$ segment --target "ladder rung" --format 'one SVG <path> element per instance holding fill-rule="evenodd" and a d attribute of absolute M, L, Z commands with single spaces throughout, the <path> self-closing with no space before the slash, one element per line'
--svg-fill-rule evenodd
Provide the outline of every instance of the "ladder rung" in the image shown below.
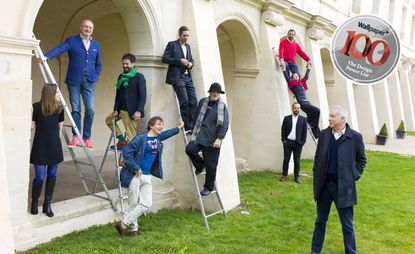
<path fill-rule="evenodd" d="M 80 177 L 85 180 L 91 181 L 99 183 L 100 182 L 97 178 L 93 178 L 84 176 Z"/>
<path fill-rule="evenodd" d="M 93 166 L 91 163 L 87 162 L 80 161 L 78 160 L 74 160 L 75 163 L 83 165 L 92 166 Z"/>
<path fill-rule="evenodd" d="M 219 210 L 219 211 L 206 215 L 206 218 L 213 216 L 220 213 L 223 213 L 223 210 Z"/>

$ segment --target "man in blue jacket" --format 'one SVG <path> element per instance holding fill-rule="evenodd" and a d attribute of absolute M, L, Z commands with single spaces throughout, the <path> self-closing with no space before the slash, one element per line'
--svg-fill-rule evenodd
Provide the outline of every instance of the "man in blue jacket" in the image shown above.
<path fill-rule="evenodd" d="M 162 60 L 163 63 L 169 64 L 166 79 L 166 84 L 172 84 L 179 101 L 181 116 L 185 124 L 185 130 L 190 132 L 193 128 L 193 123 L 196 116 L 197 104 L 197 98 L 191 75 L 191 70 L 194 65 L 194 60 L 193 60 L 190 46 L 187 42 L 190 35 L 189 27 L 183 26 L 179 28 L 178 36 L 179 34 L 179 39 L 168 43 L 164 52 Z"/>
<path fill-rule="evenodd" d="M 88 149 L 93 149 L 90 141 L 92 124 L 94 116 L 95 96 L 95 91 L 94 84 L 98 79 L 102 66 L 100 56 L 100 47 L 97 41 L 93 40 L 91 36 L 94 28 L 92 21 L 88 20 L 82 20 L 80 29 L 81 33 L 67 38 L 65 42 L 50 50 L 45 56 L 48 61 L 68 51 L 69 63 L 65 83 L 67 84 L 72 111 L 71 113 L 78 129 L 81 133 L 81 111 L 80 98 L 82 94 L 85 108 L 84 125 L 82 134 L 84 142 Z M 74 138 L 68 147 L 74 147 L 80 143 L 76 133 L 73 131 Z"/>
<path fill-rule="evenodd" d="M 341 221 L 345 253 L 350 254 L 356 254 L 356 246 L 353 221 L 353 206 L 357 204 L 356 181 L 360 178 L 366 164 L 365 150 L 362 135 L 353 129 L 346 123 L 347 111 L 343 108 L 339 106 L 333 106 L 329 115 L 329 127 L 321 131 L 315 157 L 313 170 L 314 174 L 313 178 L 314 182 L 314 197 L 317 203 L 317 216 L 312 241 L 312 254 L 320 253 L 324 243 L 326 224 L 329 215 L 332 202 L 334 201 L 336 207 Z"/>
<path fill-rule="evenodd" d="M 209 96 L 200 100 L 198 107 L 198 115 L 192 135 L 191 140 L 186 147 L 186 154 L 188 155 L 196 169 L 195 173 L 200 174 L 206 167 L 206 175 L 204 187 L 200 194 L 207 197 L 214 189 L 218 162 L 222 141 L 225 137 L 229 126 L 229 116 L 227 107 L 220 97 L 220 95 L 225 93 L 222 89 L 219 83 L 213 83 L 210 87 L 209 91 Z M 203 158 L 199 155 L 199 151 L 202 151 Z"/>
<path fill-rule="evenodd" d="M 138 228 L 137 219 L 149 210 L 152 205 L 152 190 L 151 175 L 163 179 L 162 162 L 163 141 L 179 133 L 179 129 L 183 129 L 184 123 L 180 118 L 178 127 L 163 131 L 163 119 L 158 116 L 150 118 L 147 124 L 147 132 L 143 132 L 137 135 L 124 149 L 124 155 L 125 165 L 120 173 L 121 186 L 128 189 L 128 199 L 129 207 L 123 215 L 122 220 L 114 225 L 121 237 L 126 235 L 127 226 L 130 226 L 130 236 L 136 237 L 138 233 Z"/>
<path fill-rule="evenodd" d="M 119 75 L 116 85 L 116 94 L 114 106 L 114 110 L 106 119 L 106 123 L 109 128 L 112 129 L 112 119 L 115 119 L 115 121 L 122 120 L 126 131 L 126 140 L 123 135 L 117 123 L 115 125 L 116 136 L 118 139 L 117 148 L 121 148 L 123 147 L 137 135 L 137 124 L 140 119 L 144 117 L 144 108 L 146 100 L 146 81 L 143 74 L 138 72 L 138 68 L 135 64 L 136 58 L 132 53 L 127 53 L 123 55 L 122 60 L 123 73 Z"/>

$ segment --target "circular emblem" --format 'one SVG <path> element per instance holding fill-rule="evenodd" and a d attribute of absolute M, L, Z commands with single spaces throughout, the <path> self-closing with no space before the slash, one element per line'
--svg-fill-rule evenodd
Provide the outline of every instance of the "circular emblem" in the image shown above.
<path fill-rule="evenodd" d="M 392 26 L 387 22 L 377 16 L 369 15 L 358 15 L 349 19 L 337 28 L 331 42 L 331 54 L 333 63 L 338 72 L 345 78 L 359 84 L 370 84 L 382 81 L 389 76 L 398 64 L 400 56 L 400 45 L 398 37 Z"/>

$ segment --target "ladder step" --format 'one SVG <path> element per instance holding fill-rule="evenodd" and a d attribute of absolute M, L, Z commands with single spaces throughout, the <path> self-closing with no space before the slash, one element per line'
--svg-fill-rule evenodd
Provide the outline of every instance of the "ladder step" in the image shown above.
<path fill-rule="evenodd" d="M 75 163 L 88 166 L 93 166 L 91 163 L 87 162 L 80 161 L 78 160 L 74 160 Z"/>
<path fill-rule="evenodd" d="M 85 180 L 86 180 L 98 183 L 100 182 L 97 178 L 93 178 L 84 176 L 80 177 Z"/>
<path fill-rule="evenodd" d="M 219 211 L 206 215 L 206 218 L 213 216 L 217 214 L 225 212 L 223 210 L 219 210 Z"/>

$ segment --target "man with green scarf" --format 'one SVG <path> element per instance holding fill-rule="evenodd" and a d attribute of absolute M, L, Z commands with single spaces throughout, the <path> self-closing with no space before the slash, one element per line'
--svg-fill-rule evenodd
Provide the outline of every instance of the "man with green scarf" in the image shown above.
<path fill-rule="evenodd" d="M 143 74 L 139 73 L 137 66 L 135 66 L 136 57 L 130 53 L 123 54 L 122 61 L 123 72 L 119 76 L 116 85 L 116 94 L 114 106 L 114 112 L 109 115 L 106 119 L 106 123 L 109 128 L 112 129 L 112 119 L 115 119 L 115 122 L 122 120 L 126 131 L 126 137 L 124 137 L 117 123 L 115 125 L 116 136 L 118 140 L 117 144 L 117 148 L 123 148 L 137 133 L 137 124 L 140 118 L 144 118 L 144 107 L 146 100 L 146 81 Z"/>

